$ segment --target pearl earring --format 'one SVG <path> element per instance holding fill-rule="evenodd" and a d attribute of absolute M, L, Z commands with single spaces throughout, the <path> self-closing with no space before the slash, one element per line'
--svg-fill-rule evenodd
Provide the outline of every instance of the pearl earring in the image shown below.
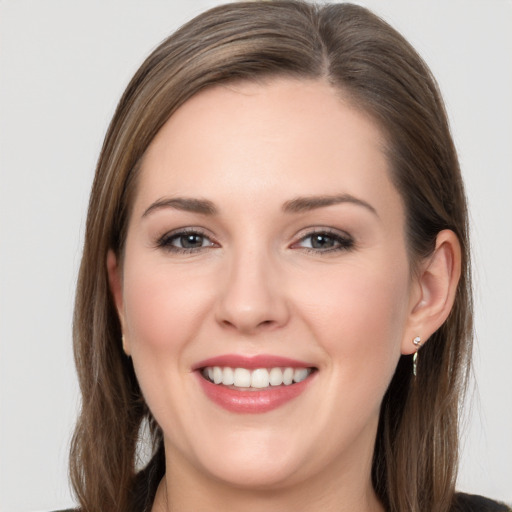
<path fill-rule="evenodd" d="M 420 336 L 416 336 L 413 340 L 413 344 L 415 345 L 416 349 L 416 351 L 413 356 L 413 374 L 415 378 L 417 374 L 417 370 L 418 352 L 422 345 Z"/>

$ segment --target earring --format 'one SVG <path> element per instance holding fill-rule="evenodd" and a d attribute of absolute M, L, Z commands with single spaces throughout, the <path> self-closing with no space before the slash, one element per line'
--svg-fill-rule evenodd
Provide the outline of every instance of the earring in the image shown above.
<path fill-rule="evenodd" d="M 416 347 L 416 351 L 413 356 L 413 374 L 415 378 L 417 374 L 417 368 L 418 352 L 422 345 L 420 336 L 416 336 L 413 340 L 413 343 Z"/>

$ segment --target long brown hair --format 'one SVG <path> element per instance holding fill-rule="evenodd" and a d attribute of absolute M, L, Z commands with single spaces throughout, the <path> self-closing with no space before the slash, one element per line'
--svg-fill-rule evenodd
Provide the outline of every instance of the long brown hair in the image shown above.
<path fill-rule="evenodd" d="M 422 349 L 416 379 L 412 379 L 411 356 L 402 356 L 383 401 L 372 469 L 373 485 L 385 508 L 391 511 L 448 511 L 452 504 L 457 464 L 459 407 L 467 378 L 471 349 L 472 312 L 466 203 L 458 162 L 440 93 L 428 67 L 403 37 L 382 20 L 364 8 L 348 4 L 316 5 L 295 1 L 233 3 L 215 8 L 189 22 L 161 44 L 140 67 L 122 97 L 106 135 L 91 192 L 83 255 L 77 287 L 74 322 L 74 347 L 83 404 L 72 443 L 70 474 L 82 511 L 122 512 L 135 509 L 147 496 L 137 490 L 137 450 L 141 425 L 148 421 L 155 454 L 142 478 L 160 477 L 164 469 L 162 435 L 145 404 L 130 360 L 123 354 L 119 322 L 108 287 L 106 258 L 109 248 L 121 256 L 141 158 L 157 132 L 178 107 L 197 92 L 211 85 L 234 80 L 259 80 L 281 76 L 328 81 L 350 98 L 354 106 L 371 116 L 384 132 L 393 180 L 405 203 L 407 218 L 407 240 L 412 266 L 433 251 L 437 233 L 448 228 L 457 234 L 462 248 L 462 273 L 454 305 L 449 318 Z"/>

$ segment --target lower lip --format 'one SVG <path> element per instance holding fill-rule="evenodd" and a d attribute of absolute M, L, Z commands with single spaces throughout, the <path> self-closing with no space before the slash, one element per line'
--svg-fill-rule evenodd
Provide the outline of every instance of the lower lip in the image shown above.
<path fill-rule="evenodd" d="M 197 373 L 200 383 L 207 397 L 215 403 L 227 410 L 231 412 L 240 413 L 262 413 L 267 412 L 282 406 L 302 394 L 310 383 L 315 373 L 315 372 L 302 381 L 294 384 L 271 387 L 258 391 L 242 391 L 215 384 L 207 380 L 198 371 Z"/>

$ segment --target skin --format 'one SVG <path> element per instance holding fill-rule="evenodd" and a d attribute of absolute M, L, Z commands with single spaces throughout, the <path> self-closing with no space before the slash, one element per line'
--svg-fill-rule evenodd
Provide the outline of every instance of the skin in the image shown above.
<path fill-rule="evenodd" d="M 131 356 L 145 399 L 164 433 L 167 471 L 158 491 L 153 510 L 194 511 L 220 510 L 259 511 L 344 510 L 372 511 L 383 510 L 373 490 L 370 475 L 380 404 L 401 354 L 414 353 L 413 337 L 420 335 L 424 341 L 442 324 L 452 306 L 459 270 L 458 242 L 451 231 L 440 232 L 435 253 L 411 273 L 404 231 L 405 216 L 401 197 L 392 183 L 381 132 L 372 120 L 343 100 L 339 92 L 323 82 L 281 79 L 262 84 L 244 83 L 207 89 L 186 102 L 161 129 L 144 157 L 130 221 L 122 266 L 111 251 L 106 264 L 123 331 L 125 351 Z M 238 414 L 224 410 L 206 398 L 191 367 L 202 360 L 223 354 L 272 354 L 306 361 L 318 371 L 303 394 L 277 409 L 261 414 Z M 337 195 L 358 199 L 297 211 L 283 211 L 284 206 L 298 197 L 330 197 Z M 151 207 L 160 200 L 190 198 L 210 201 L 218 212 L 211 214 L 169 206 Z M 185 227 L 200 233 L 202 246 L 190 252 L 179 252 L 179 231 Z M 312 247 L 311 231 L 328 233 L 325 248 Z"/>

